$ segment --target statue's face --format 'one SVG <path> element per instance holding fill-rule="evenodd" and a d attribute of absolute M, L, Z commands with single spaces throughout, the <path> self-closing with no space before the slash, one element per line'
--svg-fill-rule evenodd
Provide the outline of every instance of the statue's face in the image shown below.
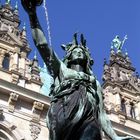
<path fill-rule="evenodd" d="M 81 59 L 85 59 L 86 57 L 84 51 L 80 48 L 75 48 L 72 52 L 71 56 L 71 60 Z"/>

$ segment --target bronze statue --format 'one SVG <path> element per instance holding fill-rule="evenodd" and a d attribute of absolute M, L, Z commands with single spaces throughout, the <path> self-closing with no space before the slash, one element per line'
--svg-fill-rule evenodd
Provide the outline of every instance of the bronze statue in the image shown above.
<path fill-rule="evenodd" d="M 50 106 L 47 117 L 47 124 L 49 131 L 49 139 L 52 140 L 102 140 L 101 129 L 113 140 L 129 140 L 133 138 L 128 136 L 124 137 L 120 137 L 115 133 L 107 116 L 104 109 L 102 97 L 101 87 L 99 83 L 96 79 L 92 72 L 91 67 L 93 61 L 90 56 L 89 50 L 86 46 L 86 41 L 83 35 L 81 35 L 81 41 L 78 45 L 77 35 L 75 32 L 73 42 L 66 45 L 62 45 L 63 49 L 66 51 L 66 55 L 63 61 L 59 59 L 51 47 L 49 47 L 46 39 L 43 32 L 38 20 L 36 12 L 36 4 L 35 0 L 21 0 L 23 6 L 26 12 L 28 13 L 30 21 L 33 38 L 34 42 L 44 61 L 48 67 L 48 69 L 53 76 L 54 80 L 54 87 L 51 93 L 52 97 Z"/>
<path fill-rule="evenodd" d="M 119 52 L 119 54 L 122 50 L 122 48 L 124 44 L 127 39 L 127 35 L 125 35 L 123 41 L 121 41 L 119 36 L 117 34 L 116 37 L 113 39 L 111 43 L 113 49 L 114 47 L 117 48 L 117 52 Z"/>

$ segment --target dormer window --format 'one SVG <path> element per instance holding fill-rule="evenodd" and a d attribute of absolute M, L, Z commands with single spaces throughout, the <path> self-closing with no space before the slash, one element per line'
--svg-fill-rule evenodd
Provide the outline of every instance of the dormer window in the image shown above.
<path fill-rule="evenodd" d="M 2 66 L 4 69 L 9 70 L 9 66 L 10 58 L 9 54 L 5 54 L 2 64 Z"/>

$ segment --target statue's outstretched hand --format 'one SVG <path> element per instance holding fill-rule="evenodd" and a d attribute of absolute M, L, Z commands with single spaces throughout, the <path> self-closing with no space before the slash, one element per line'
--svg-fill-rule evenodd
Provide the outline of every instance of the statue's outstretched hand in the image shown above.
<path fill-rule="evenodd" d="M 118 137 L 114 140 L 135 140 L 134 137 L 130 136 L 127 136 L 123 137 Z"/>
<path fill-rule="evenodd" d="M 21 3 L 25 11 L 30 15 L 34 15 L 36 12 L 36 7 L 35 0 L 21 0 Z"/>

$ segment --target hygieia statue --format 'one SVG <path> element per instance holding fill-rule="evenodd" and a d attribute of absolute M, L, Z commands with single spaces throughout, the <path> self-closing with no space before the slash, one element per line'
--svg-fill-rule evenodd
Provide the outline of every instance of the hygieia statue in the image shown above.
<path fill-rule="evenodd" d="M 113 140 L 129 140 L 133 138 L 129 136 L 123 137 L 119 137 L 112 128 L 111 124 L 105 112 L 103 104 L 101 88 L 99 83 L 96 79 L 92 72 L 91 67 L 93 61 L 90 56 L 89 50 L 86 46 L 86 41 L 81 34 L 81 42 L 79 45 L 77 39 L 77 34 L 74 34 L 74 38 L 72 42 L 66 45 L 62 45 L 63 49 L 66 51 L 66 55 L 63 61 L 59 59 L 52 48 L 48 44 L 41 27 L 36 13 L 36 6 L 40 5 L 42 1 L 36 0 L 21 0 L 23 7 L 29 16 L 31 27 L 33 39 L 36 46 L 54 79 L 54 88 L 51 93 L 52 97 L 51 104 L 48 112 L 47 119 L 47 124 L 49 131 L 49 139 L 52 140 L 101 140 L 102 138 L 101 132 L 102 130 Z"/>

